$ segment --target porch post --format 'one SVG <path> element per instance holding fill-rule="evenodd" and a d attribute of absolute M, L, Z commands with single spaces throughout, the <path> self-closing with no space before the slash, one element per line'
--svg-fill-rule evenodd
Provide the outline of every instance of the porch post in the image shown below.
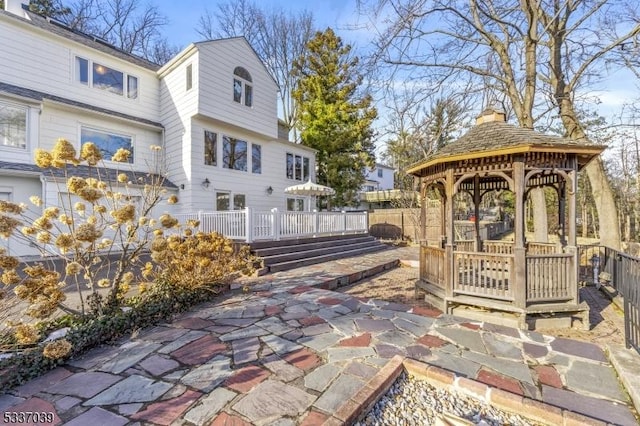
<path fill-rule="evenodd" d="M 245 239 L 247 243 L 249 243 L 253 242 L 253 220 L 252 209 L 249 207 L 245 207 L 244 211 L 245 217 Z"/>
<path fill-rule="evenodd" d="M 271 208 L 271 220 L 272 236 L 272 240 L 276 241 L 280 239 L 280 231 L 279 226 L 280 222 L 279 217 L 278 210 L 277 208 L 273 208 L 272 210 Z"/>
<path fill-rule="evenodd" d="M 515 224 L 514 247 L 513 251 L 514 257 L 514 272 L 512 275 L 513 281 L 512 285 L 515 305 L 520 308 L 526 308 L 526 254 L 524 234 L 525 233 L 524 212 L 524 197 L 525 193 L 524 168 L 524 158 L 521 156 L 514 158 L 513 169 L 513 177 L 515 193 Z"/>

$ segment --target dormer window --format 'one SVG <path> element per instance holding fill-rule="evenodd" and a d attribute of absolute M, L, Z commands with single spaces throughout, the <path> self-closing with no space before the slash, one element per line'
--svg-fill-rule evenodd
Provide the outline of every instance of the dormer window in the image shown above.
<path fill-rule="evenodd" d="M 233 90 L 233 95 L 234 101 L 249 107 L 253 106 L 252 105 L 252 79 L 250 74 L 245 68 L 241 67 L 237 67 L 234 69 Z"/>

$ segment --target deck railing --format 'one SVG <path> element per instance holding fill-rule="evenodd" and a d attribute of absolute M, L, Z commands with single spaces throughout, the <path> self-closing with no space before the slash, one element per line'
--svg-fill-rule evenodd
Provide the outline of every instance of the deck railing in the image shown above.
<path fill-rule="evenodd" d="M 212 212 L 201 212 L 173 215 L 182 223 L 189 219 L 200 221 L 199 230 L 206 232 L 217 232 L 229 238 L 249 242 L 260 240 L 278 240 L 284 238 L 309 237 L 355 233 L 366 233 L 368 229 L 367 212 L 304 212 L 280 211 L 276 208 L 269 211 L 254 211 L 250 208 L 236 211 Z"/>

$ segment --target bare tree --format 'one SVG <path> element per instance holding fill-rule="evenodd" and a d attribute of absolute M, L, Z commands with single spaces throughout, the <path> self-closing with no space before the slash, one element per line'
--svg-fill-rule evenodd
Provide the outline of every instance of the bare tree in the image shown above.
<path fill-rule="evenodd" d="M 153 62 L 161 64 L 173 57 L 180 49 L 175 46 L 171 46 L 162 34 L 163 29 L 168 23 L 168 19 L 162 15 L 156 6 L 149 5 L 143 6 L 135 0 L 112 0 L 108 1 L 94 0 L 77 0 L 68 6 L 70 13 L 59 18 L 72 28 L 98 37 L 129 53 L 143 57 Z"/>
<path fill-rule="evenodd" d="M 295 14 L 278 9 L 267 11 L 246 0 L 239 0 L 219 4 L 216 12 L 206 11 L 199 19 L 197 31 L 203 37 L 209 39 L 227 37 L 244 36 L 257 53 L 278 85 L 279 102 L 283 120 L 288 129 L 295 131 L 295 119 L 296 115 L 295 106 L 290 96 L 297 83 L 297 77 L 293 76 L 291 72 L 294 60 L 304 55 L 307 43 L 313 36 L 315 32 L 312 12 L 304 11 Z"/>
<path fill-rule="evenodd" d="M 473 78 L 479 84 L 490 85 L 492 89 L 504 94 L 519 125 L 531 129 L 557 111 L 553 119 L 561 121 L 567 138 L 587 141 L 588 137 L 579 118 L 580 94 L 602 78 L 608 60 L 613 60 L 616 48 L 637 39 L 640 28 L 637 18 L 638 5 L 620 0 L 430 0 L 360 0 L 360 7 L 372 6 L 371 12 L 377 17 L 385 15 L 389 23 L 376 41 L 375 61 L 401 69 L 420 69 L 422 78 L 439 84 L 450 83 L 460 76 Z M 608 231 L 602 234 L 602 243 L 618 248 L 620 244 L 619 228 L 613 194 L 607 180 L 601 160 L 596 160 L 587 167 L 601 228 Z"/>

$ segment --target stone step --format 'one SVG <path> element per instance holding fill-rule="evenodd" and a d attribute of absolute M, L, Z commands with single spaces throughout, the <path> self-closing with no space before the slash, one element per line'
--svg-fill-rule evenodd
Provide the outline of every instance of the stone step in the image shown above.
<path fill-rule="evenodd" d="M 346 238 L 332 239 L 321 241 L 312 240 L 309 242 L 280 246 L 255 249 L 253 251 L 255 255 L 264 258 L 280 255 L 289 254 L 296 252 L 308 251 L 320 249 L 331 248 L 346 245 L 376 242 L 376 238 L 369 236 L 353 236 L 350 238 Z"/>
<path fill-rule="evenodd" d="M 336 252 L 334 251 L 331 253 L 313 257 L 283 262 L 271 265 L 268 266 L 269 272 L 275 272 L 288 270 L 303 266 L 320 263 L 333 260 L 356 256 L 363 254 L 375 252 L 388 249 L 386 245 L 379 243 L 377 244 L 362 248 L 351 250 Z"/>

